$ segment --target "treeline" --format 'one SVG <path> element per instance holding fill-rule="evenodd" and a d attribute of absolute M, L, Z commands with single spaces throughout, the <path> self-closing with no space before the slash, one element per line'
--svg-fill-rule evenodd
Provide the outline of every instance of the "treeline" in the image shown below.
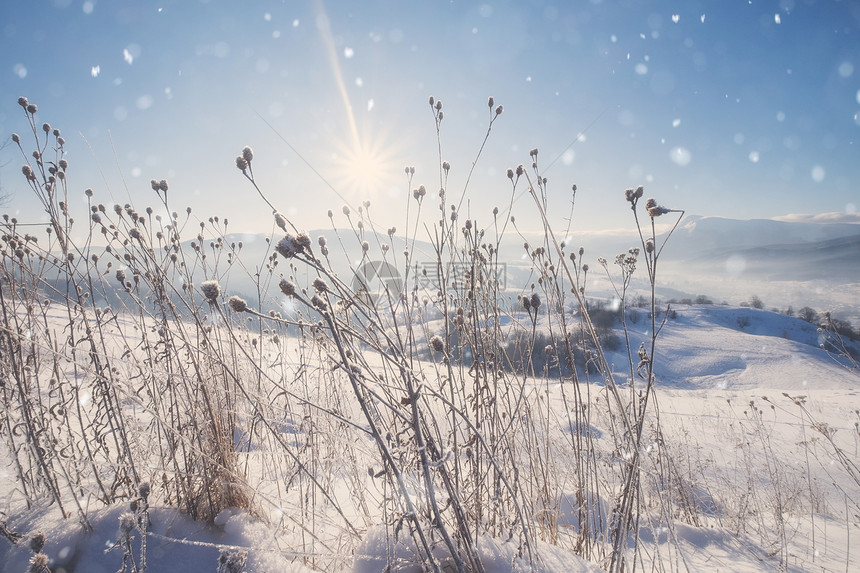
<path fill-rule="evenodd" d="M 796 311 L 791 305 L 784 309 L 773 307 L 769 311 L 792 317 L 796 317 L 816 326 L 830 329 L 842 336 L 854 341 L 860 340 L 860 330 L 854 327 L 850 321 L 838 318 L 825 311 L 820 312 L 809 306 L 804 306 Z M 690 305 L 695 304 L 706 305 L 715 304 L 713 300 L 705 295 L 699 295 L 694 298 L 690 297 L 681 299 L 671 298 L 666 301 L 667 304 Z M 766 305 L 757 295 L 752 295 L 749 300 L 740 302 L 740 306 L 750 308 L 764 310 Z M 720 305 L 729 305 L 724 300 Z"/>

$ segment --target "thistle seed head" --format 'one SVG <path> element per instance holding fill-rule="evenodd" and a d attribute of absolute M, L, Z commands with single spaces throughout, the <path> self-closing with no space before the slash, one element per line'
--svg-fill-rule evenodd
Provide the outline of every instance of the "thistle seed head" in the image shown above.
<path fill-rule="evenodd" d="M 437 335 L 431 337 L 429 342 L 431 349 L 437 352 L 442 352 L 444 349 L 444 343 L 441 337 Z"/>
<path fill-rule="evenodd" d="M 254 155 L 253 152 L 252 148 L 248 146 L 245 146 L 242 151 L 242 155 L 243 159 L 249 163 L 252 161 Z"/>
<path fill-rule="evenodd" d="M 27 573 L 49 573 L 50 571 L 49 564 L 50 566 L 50 559 L 43 553 L 39 553 L 32 556 L 28 564 Z"/>
<path fill-rule="evenodd" d="M 46 543 L 46 537 L 44 533 L 40 531 L 36 531 L 30 539 L 29 546 L 32 552 L 36 554 L 41 553 L 43 548 Z"/>
<path fill-rule="evenodd" d="M 323 312 L 328 310 L 328 306 L 326 302 L 318 295 L 314 295 L 311 299 L 311 303 L 314 307 Z"/>
<path fill-rule="evenodd" d="M 283 294 L 290 297 L 294 296 L 296 293 L 296 288 L 294 284 L 286 279 L 282 279 L 279 283 L 279 287 Z"/>
<path fill-rule="evenodd" d="M 130 535 L 135 526 L 136 522 L 135 515 L 129 512 L 127 512 L 119 517 L 121 535 L 126 538 Z"/>
<path fill-rule="evenodd" d="M 326 282 L 322 278 L 318 277 L 313 280 L 313 287 L 316 292 L 321 294 L 326 292 L 329 290 Z"/>
<path fill-rule="evenodd" d="M 200 284 L 200 289 L 206 299 L 211 303 L 216 302 L 221 293 L 220 285 L 217 280 L 207 280 Z"/>
<path fill-rule="evenodd" d="M 239 313 L 244 312 L 248 309 L 246 301 L 238 296 L 234 295 L 229 299 L 228 304 L 231 309 L 235 312 Z"/>

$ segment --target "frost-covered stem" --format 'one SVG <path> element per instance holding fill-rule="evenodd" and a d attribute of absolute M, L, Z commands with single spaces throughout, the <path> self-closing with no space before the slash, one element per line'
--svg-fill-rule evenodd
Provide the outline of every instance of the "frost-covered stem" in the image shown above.
<path fill-rule="evenodd" d="M 631 434 L 633 429 L 627 416 L 626 411 L 611 374 L 607 360 L 597 335 L 596 329 L 587 312 L 583 312 L 582 316 L 588 333 L 594 343 L 600 370 L 605 383 L 618 409 L 626 433 Z M 575 285 L 576 283 L 565 260 L 563 252 L 549 222 L 547 213 L 529 181 L 529 191 L 533 198 L 545 227 L 548 239 L 559 257 L 559 262 L 568 278 L 571 285 Z M 587 308 L 582 294 L 575 288 L 570 288 L 581 310 Z"/>
<path fill-rule="evenodd" d="M 418 514 L 407 488 L 402 475 L 376 424 L 376 420 L 372 414 L 362 393 L 355 374 L 349 367 L 349 360 L 338 330 L 329 312 L 324 311 L 319 313 L 327 325 L 336 347 L 355 396 L 359 404 L 365 419 L 371 430 L 371 434 L 387 465 L 394 474 L 400 495 L 406 505 L 409 516 L 415 528 L 428 562 L 436 573 L 441 573 L 440 566 L 433 555 L 428 541 L 418 518 Z"/>

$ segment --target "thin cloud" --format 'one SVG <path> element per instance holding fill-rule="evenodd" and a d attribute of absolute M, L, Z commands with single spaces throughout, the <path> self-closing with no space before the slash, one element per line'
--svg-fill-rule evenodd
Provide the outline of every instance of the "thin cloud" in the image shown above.
<path fill-rule="evenodd" d="M 860 224 L 860 213 L 828 212 L 829 213 L 811 214 L 803 214 L 799 213 L 773 217 L 773 220 L 789 222 L 820 223 L 839 223 Z"/>

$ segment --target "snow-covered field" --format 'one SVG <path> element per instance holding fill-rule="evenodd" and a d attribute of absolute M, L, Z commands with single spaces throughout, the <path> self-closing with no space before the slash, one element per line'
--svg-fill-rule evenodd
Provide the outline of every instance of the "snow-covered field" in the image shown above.
<path fill-rule="evenodd" d="M 859 459 L 860 375 L 820 348 L 817 328 L 799 319 L 748 308 L 704 305 L 676 307 L 677 317 L 667 321 L 659 337 L 655 368 L 657 383 L 652 419 L 659 419 L 660 433 L 649 433 L 643 442 L 643 455 L 663 463 L 670 459 L 683 503 L 674 500 L 671 521 L 660 508 L 646 507 L 628 543 L 639 542 L 638 566 L 661 571 L 850 571 L 860 565 L 860 550 L 851 542 L 858 534 L 860 507 Z M 336 433 L 336 424 L 311 430 L 309 411 L 297 401 L 293 412 L 281 412 L 283 444 L 303 456 L 306 448 L 319 447 L 323 454 L 310 458 L 331 499 L 296 479 L 274 447 L 238 435 L 237 459 L 254 494 L 248 510 L 226 508 L 209 524 L 197 522 L 152 494 L 145 554 L 147 571 L 229 572 L 228 562 L 219 564 L 219 555 L 247 551 L 244 571 L 382 571 L 389 564 L 399 571 L 421 570 L 410 558 L 416 551 L 408 534 L 391 541 L 397 522 L 382 502 L 391 492 L 384 480 L 369 476 L 379 457 L 369 437 L 355 442 L 355 432 Z M 32 554 L 26 541 L 37 531 L 44 533 L 52 571 L 111 572 L 123 569 L 123 548 L 106 551 L 120 539 L 119 518 L 130 509 L 127 501 L 103 507 L 89 495 L 82 495 L 89 532 L 75 508 L 66 519 L 48 496 L 27 506 L 8 450 L 0 479 L 2 517 L 8 530 L 25 536 L 16 544 L 0 538 L 0 572 L 26 572 Z M 607 564 L 599 559 L 589 563 L 574 554 L 577 525 L 571 462 L 561 457 L 545 464 L 557 474 L 553 481 L 558 530 L 553 539 L 536 543 L 535 571 L 590 571 Z M 555 448 L 571 434 L 563 394 L 572 383 L 537 377 L 526 380 L 525 399 L 546 405 L 541 438 Z M 480 535 L 476 548 L 486 572 L 530 570 L 516 538 Z M 305 339 L 284 337 L 261 351 L 263 363 L 287 357 L 290 364 L 275 366 L 291 376 L 303 368 L 323 372 L 326 356 L 304 354 Z M 598 464 L 613 464 L 609 417 L 594 415 L 590 431 L 598 452 Z M 625 352 L 609 353 L 622 394 L 630 391 L 625 384 Z M 438 378 L 438 363 L 427 361 L 413 364 L 428 385 Z M 123 389 L 127 414 L 146 428 L 134 394 Z M 415 469 L 405 474 L 409 491 L 419 500 L 427 495 Z M 602 385 L 593 382 L 583 389 L 597 406 L 606 395 Z M 141 528 L 131 528 L 131 553 L 139 566 Z M 611 510 L 611 498 L 591 505 L 605 520 Z M 355 405 L 344 404 L 337 414 L 358 421 Z M 660 489 L 660 479 L 643 478 L 643 489 Z M 633 350 L 638 346 L 636 325 L 630 324 Z M 95 491 L 94 483 L 80 483 L 82 492 Z M 155 468 L 150 468 L 154 491 L 158 489 Z M 116 332 L 133 327 L 118 320 Z M 339 517 L 332 509 L 335 503 L 347 514 Z M 384 368 L 381 361 L 365 366 Z M 60 314 L 51 309 L 58 326 Z"/>

